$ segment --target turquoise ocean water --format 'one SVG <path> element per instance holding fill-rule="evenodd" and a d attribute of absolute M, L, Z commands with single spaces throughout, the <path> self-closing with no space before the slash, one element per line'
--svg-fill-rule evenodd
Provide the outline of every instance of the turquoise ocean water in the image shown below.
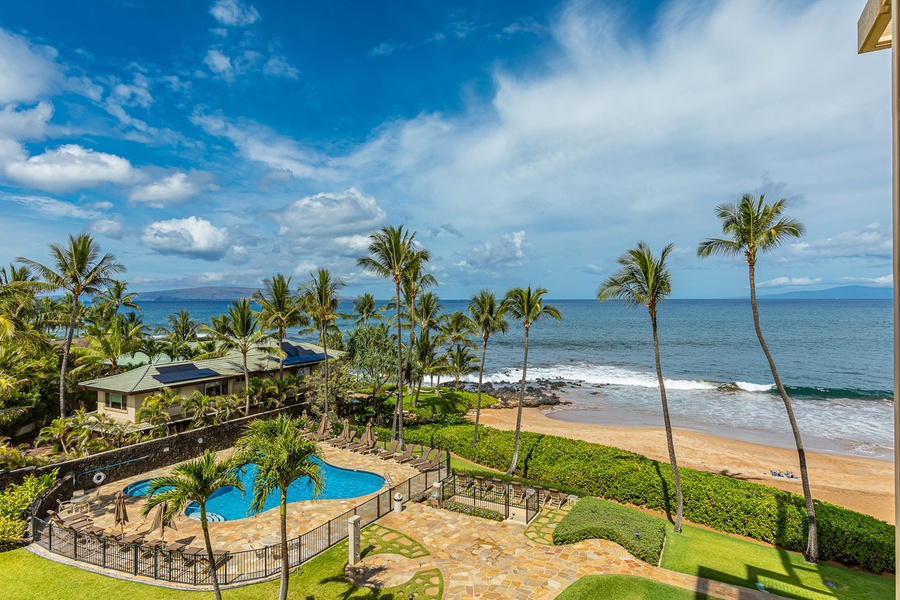
<path fill-rule="evenodd" d="M 807 448 L 812 449 L 889 459 L 893 447 L 892 402 L 892 312 L 890 300 L 764 300 L 760 302 L 761 324 L 781 375 L 790 392 Z M 661 355 L 673 426 L 787 447 L 793 444 L 780 398 L 773 393 L 771 375 L 755 336 L 748 300 L 672 300 L 661 306 L 659 320 Z M 552 412 L 552 417 L 574 422 L 643 426 L 661 425 L 649 318 L 645 309 L 630 309 L 614 303 L 600 304 L 592 300 L 552 301 L 563 313 L 563 322 L 549 321 L 533 325 L 530 338 L 528 379 L 551 379 L 568 383 L 562 396 L 572 404 Z M 507 334 L 490 338 L 485 379 L 495 382 L 518 380 L 521 376 L 523 331 L 521 325 L 512 323 Z M 143 304 L 144 322 L 152 326 L 164 324 L 166 316 L 180 308 L 188 309 L 197 321 L 226 311 L 226 302 L 155 302 Z M 465 301 L 442 300 L 446 312 L 465 309 Z M 289 337 L 314 342 L 314 336 L 300 336 L 294 330 Z M 349 302 L 341 310 L 352 312 Z"/>

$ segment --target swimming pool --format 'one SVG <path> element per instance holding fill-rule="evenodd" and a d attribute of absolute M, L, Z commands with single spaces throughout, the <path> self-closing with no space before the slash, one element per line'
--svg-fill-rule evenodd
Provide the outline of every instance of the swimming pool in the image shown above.
<path fill-rule="evenodd" d="M 340 468 L 318 459 L 313 459 L 321 465 L 325 488 L 319 499 L 343 499 L 361 496 L 377 491 L 383 487 L 385 480 L 375 473 Z M 245 490 L 244 495 L 235 488 L 228 486 L 219 489 L 210 498 L 206 505 L 209 520 L 213 521 L 242 519 L 247 517 L 252 498 L 252 490 L 257 470 L 256 465 L 247 465 L 240 474 Z M 287 490 L 287 503 L 312 500 L 312 490 L 307 485 L 307 479 L 296 480 Z M 128 496 L 147 496 L 150 480 L 144 480 L 129 485 L 122 491 Z M 262 512 L 279 506 L 280 494 L 275 490 L 268 498 Z M 192 518 L 199 518 L 199 505 L 192 503 L 185 508 L 185 515 Z"/>

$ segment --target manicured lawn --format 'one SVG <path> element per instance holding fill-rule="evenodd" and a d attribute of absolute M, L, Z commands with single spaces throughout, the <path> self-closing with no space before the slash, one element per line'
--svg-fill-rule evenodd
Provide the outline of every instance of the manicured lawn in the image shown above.
<path fill-rule="evenodd" d="M 813 565 L 806 563 L 801 554 L 746 541 L 708 530 L 685 526 L 681 534 L 674 534 L 669 523 L 661 567 L 672 570 L 754 589 L 759 582 L 771 593 L 791 598 L 810 599 L 886 600 L 895 598 L 895 581 L 889 578 L 825 564 Z M 826 586 L 824 582 L 834 584 L 834 588 Z"/>
<path fill-rule="evenodd" d="M 212 592 L 184 592 L 103 576 L 41 558 L 24 549 L 0 553 L 0 597 L 4 600 L 81 600 L 97 598 L 139 600 L 205 600 L 214 598 Z M 421 599 L 438 598 L 443 591 L 442 580 L 438 585 L 438 595 L 429 595 L 425 592 L 436 587 L 431 578 L 441 577 L 437 569 L 419 572 L 410 582 L 400 586 L 375 591 L 353 586 L 344 579 L 343 572 L 347 557 L 347 545 L 345 541 L 307 563 L 291 575 L 289 598 L 299 600 L 314 598 L 318 600 L 405 600 L 412 594 Z M 279 580 L 223 591 L 223 597 L 232 600 L 253 600 L 278 597 Z M 363 548 L 376 541 L 364 533 Z M 398 551 L 390 544 L 384 544 L 384 551 Z"/>
<path fill-rule="evenodd" d="M 633 576 L 623 575 L 590 575 L 581 578 L 557 596 L 557 600 L 594 600 L 602 598 L 621 600 L 701 600 L 709 597 L 704 594 L 699 595 L 692 591 L 661 583 Z"/>
<path fill-rule="evenodd" d="M 488 474 L 501 473 L 501 471 L 495 470 L 466 460 L 453 455 L 451 455 L 451 468 L 456 471 L 462 470 L 463 471 L 480 472 Z"/>

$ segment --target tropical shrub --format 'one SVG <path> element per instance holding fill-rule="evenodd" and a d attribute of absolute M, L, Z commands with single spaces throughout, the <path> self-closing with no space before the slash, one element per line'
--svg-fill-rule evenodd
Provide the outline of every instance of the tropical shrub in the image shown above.
<path fill-rule="evenodd" d="M 32 504 L 37 497 L 55 484 L 58 472 L 55 468 L 52 472 L 40 476 L 28 475 L 21 484 L 9 486 L 0 493 L 0 547 L 22 543 L 27 533 L 27 527 L 26 520 Z"/>
<path fill-rule="evenodd" d="M 587 539 L 605 539 L 620 545 L 637 557 L 653 565 L 658 564 L 665 537 L 665 520 L 619 504 L 595 498 L 582 498 L 563 518 L 553 532 L 553 543 L 557 545 L 570 544 Z"/>
<path fill-rule="evenodd" d="M 499 512 L 489 509 L 477 507 L 453 501 L 444 501 L 441 505 L 443 509 L 468 515 L 495 521 L 505 521 L 505 516 Z"/>
<path fill-rule="evenodd" d="M 669 465 L 630 452 L 583 441 L 523 431 L 517 474 L 560 489 L 567 487 L 583 491 L 583 495 L 595 496 L 664 512 L 674 512 L 674 486 Z M 749 537 L 802 553 L 806 546 L 806 513 L 804 497 L 771 487 L 681 467 L 686 519 L 722 531 Z M 821 560 L 831 560 L 877 572 L 895 572 L 894 526 L 865 515 L 824 502 L 816 502 Z M 505 470 L 511 462 L 515 432 L 484 427 L 476 448 L 471 447 L 473 425 L 429 426 L 409 427 L 405 433 L 406 441 L 448 449 L 463 458 L 494 469 Z"/>
<path fill-rule="evenodd" d="M 409 409 L 414 416 L 414 421 L 421 424 L 428 423 L 459 423 L 468 411 L 475 408 L 477 400 L 477 393 L 443 389 L 439 395 L 428 394 L 420 396 L 414 408 Z M 490 406 L 499 401 L 494 397 L 482 392 L 482 408 Z"/>

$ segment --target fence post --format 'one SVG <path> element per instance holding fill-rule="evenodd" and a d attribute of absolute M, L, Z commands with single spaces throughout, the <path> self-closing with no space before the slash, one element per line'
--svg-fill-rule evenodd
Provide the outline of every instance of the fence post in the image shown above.
<path fill-rule="evenodd" d="M 105 569 L 106 568 L 107 546 L 107 542 L 105 537 L 101 539 L 102 549 L 102 565 Z"/>
<path fill-rule="evenodd" d="M 53 527 L 52 523 L 47 522 L 49 523 L 48 524 L 47 530 L 49 531 L 48 538 L 48 550 L 52 552 L 52 537 Z"/>
<path fill-rule="evenodd" d="M 137 576 L 139 564 L 138 557 L 139 552 L 138 551 L 138 545 L 134 544 L 132 548 L 133 552 L 132 551 L 133 565 L 133 574 Z"/>

